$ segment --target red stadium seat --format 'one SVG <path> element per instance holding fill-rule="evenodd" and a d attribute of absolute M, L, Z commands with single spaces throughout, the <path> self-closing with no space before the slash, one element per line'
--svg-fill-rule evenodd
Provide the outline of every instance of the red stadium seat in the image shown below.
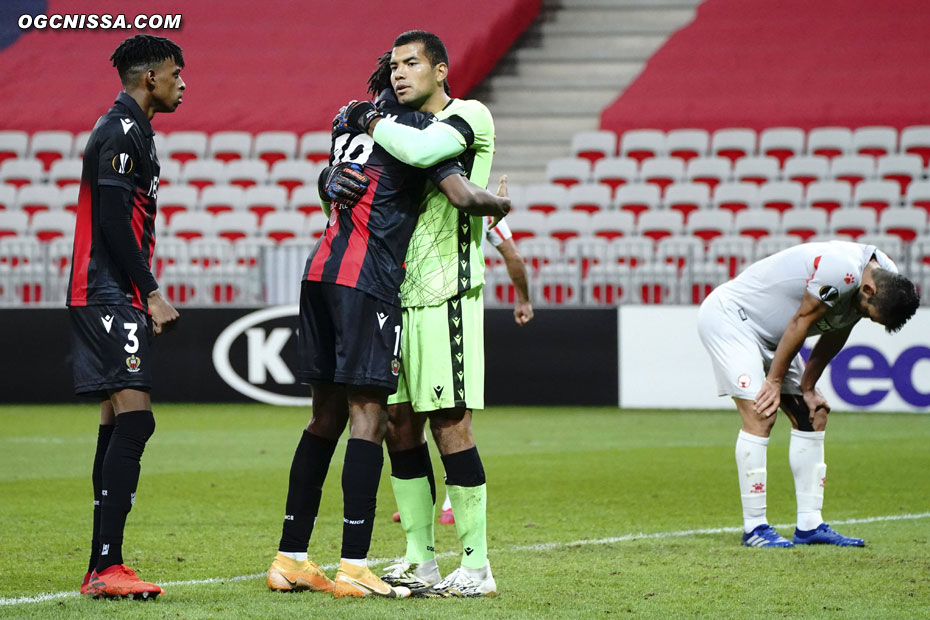
<path fill-rule="evenodd" d="M 615 239 L 609 242 L 607 248 L 607 261 L 613 263 L 624 264 L 634 269 L 653 262 L 655 257 L 655 242 L 647 237 L 634 236 L 624 239 Z"/>
<path fill-rule="evenodd" d="M 637 226 L 640 235 L 644 236 L 656 241 L 669 236 L 678 235 L 684 233 L 684 222 L 682 214 L 676 211 L 654 210 L 643 212 L 639 217 Z"/>
<path fill-rule="evenodd" d="M 881 179 L 888 180 L 897 182 L 900 186 L 900 195 L 905 196 L 908 185 L 913 181 L 920 179 L 923 173 L 921 156 L 913 154 L 905 154 L 901 155 L 890 155 L 878 158 L 877 178 Z"/>
<path fill-rule="evenodd" d="M 28 231 L 29 217 L 26 213 L 19 211 L 5 210 L 0 212 L 0 239 L 11 237 L 20 237 L 25 235 Z"/>
<path fill-rule="evenodd" d="M 16 206 L 16 201 L 17 189 L 12 186 L 0 184 L 0 212 L 13 210 Z"/>
<path fill-rule="evenodd" d="M 200 238 L 213 235 L 214 231 L 214 216 L 204 212 L 179 212 L 173 216 L 168 227 L 170 234 L 177 238 L 188 242 Z"/>
<path fill-rule="evenodd" d="M 40 161 L 32 159 L 10 159 L 0 164 L 0 182 L 19 188 L 33 183 L 37 183 L 41 181 L 44 175 L 43 165 Z"/>
<path fill-rule="evenodd" d="M 568 190 L 565 200 L 565 203 L 570 211 L 579 211 L 588 214 L 593 214 L 609 209 L 611 202 L 611 193 L 609 188 L 603 185 L 597 184 L 586 184 L 584 185 L 575 185 Z"/>
<path fill-rule="evenodd" d="M 571 158 L 562 158 L 548 161 L 546 168 L 546 178 L 549 183 L 562 185 L 568 187 L 581 183 L 587 183 L 591 176 L 591 164 L 589 160 L 573 157 Z"/>
<path fill-rule="evenodd" d="M 715 190 L 720 183 L 724 183 L 730 181 L 732 173 L 732 166 L 730 160 L 720 157 L 699 157 L 690 161 L 687 168 L 686 177 L 688 181 L 707 184 L 711 191 Z"/>
<path fill-rule="evenodd" d="M 830 161 L 825 157 L 817 155 L 811 156 L 801 156 L 789 158 L 784 164 L 784 176 L 785 180 L 799 182 L 806 188 L 811 182 L 829 179 L 829 175 Z"/>
<path fill-rule="evenodd" d="M 865 155 L 850 155 L 848 156 L 840 156 L 833 159 L 831 163 L 831 176 L 838 181 L 847 181 L 854 187 L 859 183 L 865 180 L 869 180 L 875 178 L 875 158 Z"/>
<path fill-rule="evenodd" d="M 214 133 L 210 136 L 208 149 L 207 153 L 209 157 L 227 163 L 239 160 L 245 160 L 250 157 L 252 148 L 252 135 L 244 131 L 223 131 Z M 267 165 L 264 170 L 267 172 Z"/>
<path fill-rule="evenodd" d="M 734 221 L 734 230 L 737 235 L 752 237 L 750 238 L 757 240 L 765 236 L 776 234 L 780 229 L 780 214 L 773 210 L 764 210 L 752 209 L 738 212 L 735 216 Z"/>
<path fill-rule="evenodd" d="M 319 174 L 321 170 L 322 166 L 307 161 L 295 160 L 280 160 L 272 165 L 269 178 L 271 183 L 279 185 L 283 187 L 288 191 L 289 195 L 298 187 L 305 184 L 311 186 L 316 187 Z"/>
<path fill-rule="evenodd" d="M 258 220 L 258 216 L 253 213 L 243 212 L 222 212 L 215 217 L 214 230 L 217 237 L 235 242 L 255 235 L 259 229 Z"/>
<path fill-rule="evenodd" d="M 316 184 L 312 184 L 301 186 L 294 189 L 289 198 L 288 208 L 306 216 L 322 213 L 322 207 Z"/>
<path fill-rule="evenodd" d="M 268 179 L 268 171 L 266 165 L 262 162 L 258 160 L 253 160 L 243 159 L 230 161 L 225 167 L 225 178 L 227 183 L 238 186 L 244 189 L 248 189 L 258 185 L 264 185 Z"/>
<path fill-rule="evenodd" d="M 73 214 L 65 211 L 41 211 L 34 214 L 30 221 L 30 229 L 35 238 L 42 243 L 47 243 L 56 239 L 74 234 L 76 217 Z"/>
<path fill-rule="evenodd" d="M 897 152 L 897 130 L 892 127 L 879 127 L 860 127 L 853 132 L 853 152 L 861 155 L 865 155 L 875 157 L 883 156 Z"/>
<path fill-rule="evenodd" d="M 742 270 L 753 262 L 755 253 L 756 240 L 745 236 L 722 236 L 714 239 L 710 242 L 707 252 L 708 262 L 724 266 L 728 277 L 732 278 L 739 274 Z"/>
<path fill-rule="evenodd" d="M 710 204 L 710 190 L 707 185 L 700 183 L 676 183 L 666 188 L 664 202 L 667 210 L 680 212 L 686 223 L 692 212 L 708 208 Z"/>
<path fill-rule="evenodd" d="M 605 158 L 597 161 L 594 166 L 593 175 L 595 182 L 608 186 L 612 192 L 612 196 L 616 197 L 616 191 L 620 186 L 636 182 L 638 178 L 638 166 L 635 160 L 627 158 Z"/>
<path fill-rule="evenodd" d="M 71 184 L 59 189 L 60 196 L 59 203 L 63 210 L 76 214 L 78 205 L 80 189 L 79 185 Z"/>
<path fill-rule="evenodd" d="M 677 158 L 661 157 L 655 157 L 643 161 L 640 172 L 642 182 L 655 185 L 660 189 L 660 193 L 664 194 L 666 188 L 673 183 L 683 181 L 685 176 L 685 166 L 682 160 Z"/>
<path fill-rule="evenodd" d="M 244 192 L 243 203 L 245 210 L 256 215 L 261 223 L 266 216 L 271 213 L 284 210 L 287 203 L 287 191 L 283 188 L 279 186 L 273 186 L 260 185 L 251 187 Z"/>
<path fill-rule="evenodd" d="M 798 238 L 801 242 L 805 242 L 817 235 L 827 234 L 829 230 L 828 225 L 828 213 L 821 209 L 792 209 L 782 214 L 781 227 L 784 234 Z"/>
<path fill-rule="evenodd" d="M 705 243 L 700 239 L 690 236 L 675 235 L 661 239 L 656 245 L 655 256 L 657 262 L 673 265 L 681 272 L 705 261 Z"/>
<path fill-rule="evenodd" d="M 779 160 L 773 157 L 760 156 L 758 157 L 745 157 L 736 161 L 733 172 L 734 180 L 738 182 L 750 182 L 760 186 L 765 183 L 773 181 L 777 179 L 779 175 Z"/>
<path fill-rule="evenodd" d="M 807 154 L 823 156 L 831 160 L 836 157 L 853 153 L 852 144 L 852 131 L 844 127 L 821 127 L 812 129 L 808 134 L 807 149 Z"/>
<path fill-rule="evenodd" d="M 917 208 L 905 208 L 888 209 L 882 212 L 880 216 L 878 229 L 880 233 L 896 236 L 906 242 L 911 242 L 919 236 L 928 233 L 926 212 Z"/>
<path fill-rule="evenodd" d="M 747 182 L 737 182 L 733 183 L 724 183 L 717 187 L 713 196 L 713 203 L 715 208 L 737 213 L 749 209 L 753 209 L 757 207 L 759 202 L 759 189 L 756 184 Z"/>
<path fill-rule="evenodd" d="M 25 186 L 18 191 L 16 203 L 18 209 L 28 214 L 33 219 L 36 213 L 47 211 L 58 211 L 61 207 L 61 195 L 58 187 L 50 184 L 35 184 Z"/>
<path fill-rule="evenodd" d="M 535 211 L 525 211 L 521 212 L 512 212 L 506 217 L 509 225 L 515 242 L 531 237 L 545 237 L 548 232 L 547 216 L 541 212 Z"/>
<path fill-rule="evenodd" d="M 226 183 L 226 166 L 220 161 L 209 159 L 200 159 L 190 161 L 183 166 L 182 176 L 185 183 L 195 187 L 199 190 L 203 190 L 208 187 L 216 185 L 222 185 Z"/>
<path fill-rule="evenodd" d="M 306 216 L 296 212 L 286 211 L 278 211 L 269 213 L 262 218 L 260 226 L 260 234 L 276 243 L 280 243 L 288 239 L 298 239 L 305 238 L 307 220 Z"/>
<path fill-rule="evenodd" d="M 24 158 L 27 152 L 29 136 L 25 131 L 19 131 L 6 130 L 0 132 L 0 164 L 9 159 Z"/>
<path fill-rule="evenodd" d="M 782 182 L 773 182 L 767 183 L 760 188 L 759 195 L 759 200 L 760 206 L 764 209 L 772 209 L 777 211 L 782 214 L 790 210 L 796 209 L 803 204 L 803 186 L 799 183 L 788 181 Z"/>
<path fill-rule="evenodd" d="M 925 168 L 930 166 L 930 126 L 925 125 L 923 126 L 913 126 L 902 129 L 900 136 L 900 149 L 902 153 L 918 155 L 922 158 L 922 164 Z"/>
<path fill-rule="evenodd" d="M 700 129 L 681 129 L 669 131 L 666 135 L 666 149 L 668 157 L 676 157 L 687 163 L 694 158 L 706 156 L 709 150 L 710 136 L 706 130 Z"/>
<path fill-rule="evenodd" d="M 314 163 L 328 163 L 331 144 L 331 132 L 327 131 L 316 131 L 305 133 L 300 139 L 297 157 L 302 160 L 308 160 Z"/>
<path fill-rule="evenodd" d="M 240 187 L 227 185 L 216 185 L 207 187 L 202 192 L 200 198 L 200 205 L 202 210 L 213 215 L 217 215 L 226 212 L 241 210 L 244 205 L 244 201 L 245 197 L 244 192 Z"/>
<path fill-rule="evenodd" d="M 787 159 L 803 154 L 805 136 L 804 131 L 798 128 L 770 128 L 762 131 L 759 140 L 759 151 L 761 155 L 776 158 L 779 162 L 780 167 L 783 167 Z"/>
<path fill-rule="evenodd" d="M 905 199 L 905 205 L 911 207 L 916 207 L 924 210 L 930 216 L 930 181 L 916 181 L 909 185 Z"/>
<path fill-rule="evenodd" d="M 166 224 L 170 223 L 171 219 L 175 214 L 194 210 L 198 202 L 198 193 L 195 187 L 187 185 L 175 185 L 159 189 L 157 201 L 157 206 L 159 219 L 164 218 Z"/>
<path fill-rule="evenodd" d="M 873 209 L 877 214 L 890 207 L 897 206 L 900 200 L 899 185 L 893 181 L 873 180 L 863 182 L 857 185 L 854 191 L 852 204 L 857 207 L 862 207 Z"/>
<path fill-rule="evenodd" d="M 73 149 L 74 137 L 69 131 L 38 131 L 33 134 L 30 141 L 29 156 L 42 162 L 45 170 L 49 170 L 52 164 L 61 159 L 70 157 Z"/>
<path fill-rule="evenodd" d="M 806 201 L 810 208 L 815 209 L 821 209 L 825 211 L 829 214 L 836 210 L 849 205 L 852 197 L 852 188 L 850 183 L 846 181 L 819 181 L 810 184 L 807 189 L 806 194 Z"/>
<path fill-rule="evenodd" d="M 255 156 L 264 161 L 270 168 L 283 160 L 294 160 L 297 149 L 297 136 L 293 132 L 285 131 L 268 131 L 259 133 L 255 137 L 254 148 Z"/>
<path fill-rule="evenodd" d="M 608 211 L 597 214 L 593 219 L 591 223 L 591 234 L 595 237 L 611 240 L 622 237 L 627 238 L 633 234 L 635 229 L 635 219 L 633 214 L 628 211 Z"/>
<path fill-rule="evenodd" d="M 617 191 L 614 203 L 617 208 L 622 211 L 627 211 L 634 215 L 637 219 L 645 212 L 651 210 L 656 209 L 660 203 L 660 191 L 657 186 L 649 184 L 622 185 Z"/>
<path fill-rule="evenodd" d="M 711 142 L 711 153 L 715 156 L 724 157 L 734 162 L 741 158 L 754 155 L 756 151 L 756 134 L 754 130 L 741 128 L 723 129 L 714 132 Z"/>
<path fill-rule="evenodd" d="M 549 236 L 562 242 L 574 237 L 585 236 L 589 234 L 592 226 L 592 216 L 583 211 L 562 211 L 550 214 L 547 218 L 547 227 Z"/>
<path fill-rule="evenodd" d="M 177 131 L 167 135 L 163 147 L 158 147 L 159 156 L 164 152 L 164 159 L 174 159 L 180 163 L 185 164 L 204 157 L 207 149 L 207 134 L 201 131 Z"/>
<path fill-rule="evenodd" d="M 59 187 L 63 187 L 70 184 L 79 184 L 81 179 L 82 171 L 82 159 L 59 159 L 51 164 L 49 175 L 49 182 L 54 184 Z"/>
<path fill-rule="evenodd" d="M 614 157 L 617 151 L 617 137 L 614 132 L 605 130 L 578 132 L 572 137 L 571 146 L 571 152 L 573 156 L 587 159 L 593 163 L 600 159 Z"/>
<path fill-rule="evenodd" d="M 691 214 L 687 221 L 686 232 L 690 235 L 699 239 L 706 244 L 718 237 L 730 234 L 732 230 L 733 220 L 732 212 L 725 210 L 700 210 Z"/>
<path fill-rule="evenodd" d="M 863 209 L 855 207 L 841 209 L 832 213 L 830 219 L 830 232 L 834 234 L 841 234 L 846 235 L 854 239 L 875 232 L 877 223 L 876 212 L 869 209 Z"/>
<path fill-rule="evenodd" d="M 630 130 L 623 133 L 620 142 L 620 156 L 634 159 L 642 164 L 644 160 L 665 155 L 665 135 L 663 131 L 648 129 Z"/>
<path fill-rule="evenodd" d="M 565 186 L 547 183 L 542 184 L 536 184 L 525 186 L 523 194 L 523 202 L 526 210 L 547 214 L 567 208 L 568 190 Z"/>

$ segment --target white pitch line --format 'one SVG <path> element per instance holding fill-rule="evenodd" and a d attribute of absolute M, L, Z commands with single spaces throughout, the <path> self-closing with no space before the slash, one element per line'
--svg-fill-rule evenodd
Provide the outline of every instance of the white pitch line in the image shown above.
<path fill-rule="evenodd" d="M 627 534 L 622 536 L 597 539 L 585 539 L 567 542 L 540 543 L 531 545 L 517 545 L 501 551 L 508 552 L 531 551 L 544 551 L 562 548 L 608 544 L 644 539 L 661 539 L 725 533 L 737 533 L 742 531 L 742 527 L 718 527 L 665 532 Z M 77 591 L 68 591 L 12 598 L 0 598 L 0 606 L 18 605 L 43 602 L 63 598 L 78 596 Z M 229 577 L 215 577 L 206 579 L 165 582 L 159 585 L 171 587 L 178 586 L 199 585 L 243 581 L 262 577 L 267 573 L 263 572 Z M 836 520 L 831 522 L 839 525 L 922 519 L 930 517 L 930 512 Z M 401 561 L 404 558 L 369 558 L 369 563 L 374 566 Z M 437 553 L 437 558 L 457 557 L 460 553 L 454 552 Z M 334 570 L 339 565 L 334 563 L 320 566 L 327 570 Z M 774 525 L 779 529 L 793 527 L 795 523 Z"/>

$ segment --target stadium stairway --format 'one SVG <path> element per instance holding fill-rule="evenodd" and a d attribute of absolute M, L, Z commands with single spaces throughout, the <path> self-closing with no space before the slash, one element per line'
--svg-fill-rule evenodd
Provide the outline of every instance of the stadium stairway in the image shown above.
<path fill-rule="evenodd" d="M 581 131 L 598 129 L 601 113 L 641 72 L 650 56 L 661 47 L 672 33 L 692 20 L 699 0 L 544 0 L 540 15 L 481 84 L 469 93 L 469 97 L 484 101 L 494 114 L 497 137 L 497 150 L 492 176 L 492 186 L 500 174 L 509 173 L 513 182 L 524 184 L 545 182 L 545 165 L 549 160 L 568 155 L 572 134 Z"/>

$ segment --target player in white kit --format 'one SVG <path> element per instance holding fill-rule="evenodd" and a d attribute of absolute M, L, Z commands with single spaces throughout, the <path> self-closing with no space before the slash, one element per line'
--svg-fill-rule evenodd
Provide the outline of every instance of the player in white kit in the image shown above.
<path fill-rule="evenodd" d="M 831 544 L 841 546 L 865 546 L 864 540 L 839 535 L 821 517 L 825 481 L 824 434 L 830 406 L 815 385 L 831 359 L 842 349 L 854 325 L 863 317 L 884 325 L 888 333 L 897 332 L 916 311 L 920 300 L 913 284 L 898 273 L 894 261 L 873 246 L 841 241 L 797 245 L 753 264 L 734 279 L 715 289 L 701 305 L 698 322 L 700 338 L 711 356 L 719 394 L 733 397 L 743 422 L 735 447 L 744 522 L 743 545 L 759 547 L 789 547 L 795 544 Z M 797 503 L 797 527 L 792 542 L 782 537 L 766 521 L 766 448 L 779 405 L 793 424 L 788 457 L 794 477 Z M 805 367 L 799 353 L 806 337 L 820 335 Z"/>

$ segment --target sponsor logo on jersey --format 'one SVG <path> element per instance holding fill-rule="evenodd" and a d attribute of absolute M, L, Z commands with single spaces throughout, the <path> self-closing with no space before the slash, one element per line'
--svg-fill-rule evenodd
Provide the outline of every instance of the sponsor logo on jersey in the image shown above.
<path fill-rule="evenodd" d="M 100 318 L 103 324 L 107 333 L 109 334 L 111 330 L 112 324 L 114 318 L 112 315 L 108 315 Z"/>
<path fill-rule="evenodd" d="M 837 300 L 839 296 L 839 292 L 836 288 L 827 285 L 821 287 L 818 294 L 821 300 L 825 302 L 833 302 Z M 849 282 L 847 279 L 847 283 Z"/>
<path fill-rule="evenodd" d="M 848 284 L 849 284 L 855 281 L 855 279 L 856 279 L 854 275 L 850 273 L 847 273 L 844 278 L 844 282 Z"/>
<path fill-rule="evenodd" d="M 377 319 L 379 324 L 379 328 L 383 329 L 383 327 L 388 317 L 389 316 L 385 313 L 379 312 L 377 314 Z"/>
<path fill-rule="evenodd" d="M 126 175 L 132 171 L 134 167 L 134 162 L 128 153 L 120 153 L 115 155 L 111 162 L 113 170 L 119 174 Z"/>
<path fill-rule="evenodd" d="M 444 391 L 444 386 L 436 386 L 433 388 L 437 399 L 441 399 L 443 391 Z"/>
<path fill-rule="evenodd" d="M 137 355 L 132 355 L 126 358 L 126 365 L 129 373 L 138 373 L 141 369 L 141 365 L 142 361 Z"/>
<path fill-rule="evenodd" d="M 125 136 L 128 132 L 134 125 L 134 121 L 127 119 L 120 119 Z"/>

